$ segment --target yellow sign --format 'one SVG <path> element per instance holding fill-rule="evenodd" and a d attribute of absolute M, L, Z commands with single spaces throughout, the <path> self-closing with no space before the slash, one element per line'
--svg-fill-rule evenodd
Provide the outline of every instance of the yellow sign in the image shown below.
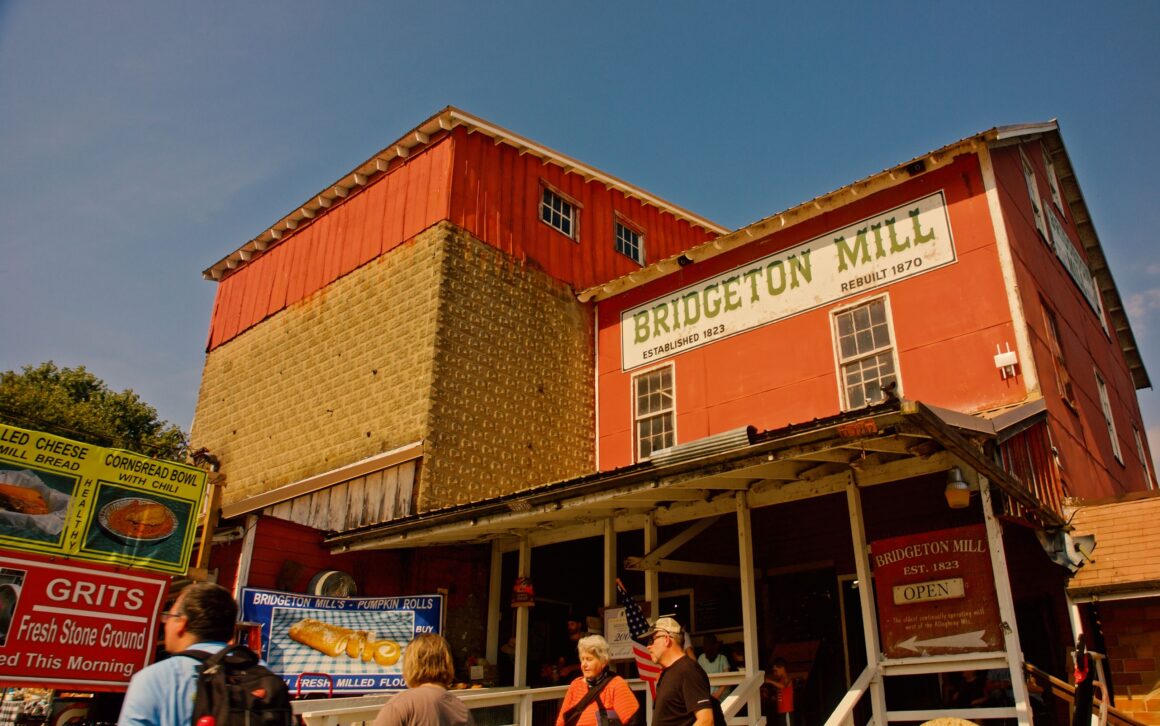
<path fill-rule="evenodd" d="M 206 485 L 206 472 L 196 467 L 151 458 L 123 450 L 107 448 L 0 424 L 0 548 L 61 556 L 182 575 L 188 567 L 199 510 Z"/>
<path fill-rule="evenodd" d="M 941 580 L 912 583 L 893 587 L 893 599 L 895 604 L 900 605 L 921 602 L 927 602 L 965 597 L 964 581 L 961 577 Z"/>

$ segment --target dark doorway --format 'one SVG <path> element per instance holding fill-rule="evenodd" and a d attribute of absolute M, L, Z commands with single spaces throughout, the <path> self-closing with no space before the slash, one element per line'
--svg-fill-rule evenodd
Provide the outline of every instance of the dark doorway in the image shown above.
<path fill-rule="evenodd" d="M 788 673 L 795 683 L 794 695 L 795 723 L 802 724 L 822 723 L 846 692 L 845 673 L 845 656 L 837 575 L 831 564 L 793 572 L 782 569 L 769 570 L 762 584 L 764 609 L 763 628 L 762 666 L 768 673 L 774 658 L 785 659 Z M 771 709 L 767 709 L 766 716 L 772 717 Z"/>

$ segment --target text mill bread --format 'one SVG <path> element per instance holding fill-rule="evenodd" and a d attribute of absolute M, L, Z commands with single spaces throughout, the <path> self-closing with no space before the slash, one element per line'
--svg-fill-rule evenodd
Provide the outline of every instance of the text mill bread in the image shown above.
<path fill-rule="evenodd" d="M 376 640 L 373 631 L 354 630 L 309 618 L 305 618 L 290 626 L 289 635 L 292 639 L 332 657 L 342 655 L 368 662 L 372 660 L 380 666 L 390 666 L 396 664 L 401 654 L 401 647 L 397 642 L 390 640 Z"/>

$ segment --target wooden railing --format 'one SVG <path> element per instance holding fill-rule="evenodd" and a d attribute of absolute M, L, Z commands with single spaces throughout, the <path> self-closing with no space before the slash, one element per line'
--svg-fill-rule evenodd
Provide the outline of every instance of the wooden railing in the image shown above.
<path fill-rule="evenodd" d="M 506 706 L 511 709 L 511 726 L 532 726 L 534 704 L 549 701 L 562 701 L 569 686 L 553 686 L 538 688 L 514 688 L 510 687 L 456 690 L 451 692 L 465 702 L 472 711 Z M 293 702 L 293 712 L 308 726 L 346 726 L 371 723 L 393 693 L 359 697 L 301 700 Z M 746 716 L 737 716 L 738 712 L 751 703 L 755 705 L 764 674 L 760 671 L 747 677 L 744 672 L 732 672 L 710 675 L 710 684 L 714 690 L 723 686 L 734 687 L 721 703 L 728 723 L 737 726 L 764 726 L 765 720 L 760 714 L 760 708 L 749 708 Z M 652 700 L 646 683 L 638 679 L 631 679 L 627 681 L 632 690 L 645 693 L 645 711 L 647 722 L 651 723 Z"/>
<path fill-rule="evenodd" d="M 876 664 L 870 664 L 861 673 L 826 721 L 824 726 L 854 726 L 853 714 L 855 708 L 865 694 L 869 691 L 870 685 L 877 673 Z"/>
<path fill-rule="evenodd" d="M 1074 708 L 1075 698 L 1075 686 L 1053 676 L 1030 664 L 1025 663 L 1024 667 L 1030 682 L 1034 683 L 1042 692 L 1045 699 L 1058 698 L 1068 703 L 1070 708 Z M 1100 715 L 1103 722 L 1117 726 L 1145 726 L 1145 724 L 1126 713 L 1112 706 L 1106 702 L 1106 698 L 1100 698 L 1098 692 L 1092 702 L 1092 715 Z"/>

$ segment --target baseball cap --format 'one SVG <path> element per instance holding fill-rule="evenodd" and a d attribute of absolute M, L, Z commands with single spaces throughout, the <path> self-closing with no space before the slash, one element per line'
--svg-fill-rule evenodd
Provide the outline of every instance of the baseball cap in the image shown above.
<path fill-rule="evenodd" d="M 682 626 L 672 617 L 665 616 L 659 618 L 650 626 L 649 630 L 642 634 L 638 639 L 641 640 L 646 640 L 652 637 L 656 632 L 664 632 L 670 635 L 680 635 L 682 632 Z"/>

